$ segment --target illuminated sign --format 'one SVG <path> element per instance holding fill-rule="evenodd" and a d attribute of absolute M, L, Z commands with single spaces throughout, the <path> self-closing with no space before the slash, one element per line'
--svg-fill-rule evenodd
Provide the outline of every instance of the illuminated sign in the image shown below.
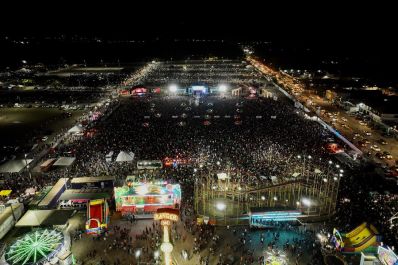
<path fill-rule="evenodd" d="M 206 91 L 206 87 L 204 86 L 192 86 L 192 90 L 195 91 L 200 91 L 205 92 Z"/>
<path fill-rule="evenodd" d="M 173 213 L 162 212 L 160 213 L 155 213 L 154 216 L 154 220 L 165 220 L 178 221 L 179 217 L 177 214 Z"/>
<path fill-rule="evenodd" d="M 164 226 L 171 226 L 172 222 L 169 220 L 161 220 L 161 225 Z"/>

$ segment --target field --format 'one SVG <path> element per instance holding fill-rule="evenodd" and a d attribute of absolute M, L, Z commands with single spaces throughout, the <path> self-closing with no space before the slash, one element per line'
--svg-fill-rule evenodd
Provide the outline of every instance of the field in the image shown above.
<path fill-rule="evenodd" d="M 29 143 L 32 138 L 47 132 L 57 132 L 61 127 L 72 125 L 76 117 L 80 116 L 82 111 L 77 111 L 73 112 L 71 117 L 65 119 L 61 115 L 65 111 L 53 108 L 2 108 L 0 111 L 0 146 L 23 146 Z"/>

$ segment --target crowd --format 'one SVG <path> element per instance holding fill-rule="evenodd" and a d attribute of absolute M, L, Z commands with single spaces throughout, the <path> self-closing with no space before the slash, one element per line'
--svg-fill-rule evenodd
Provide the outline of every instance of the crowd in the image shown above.
<path fill-rule="evenodd" d="M 217 259 L 217 264 L 231 264 L 232 262 L 218 246 L 223 239 L 213 226 L 195 224 L 193 208 L 193 189 L 194 179 L 191 174 L 199 167 L 211 168 L 217 171 L 229 170 L 232 180 L 252 187 L 271 181 L 271 177 L 283 180 L 302 170 L 312 171 L 317 168 L 324 172 L 328 171 L 330 166 L 330 156 L 324 147 L 326 139 L 332 137 L 328 131 L 313 120 L 308 119 L 289 102 L 282 97 L 274 98 L 258 98 L 206 96 L 202 97 L 172 96 L 163 95 L 138 98 L 127 98 L 110 102 L 101 119 L 91 125 L 97 132 L 91 137 L 82 137 L 63 142 L 56 150 L 56 156 L 70 151 L 76 158 L 76 162 L 68 169 L 57 169 L 46 175 L 46 180 L 38 178 L 39 186 L 55 182 L 59 176 L 67 175 L 71 177 L 111 175 L 115 176 L 119 183 L 136 169 L 135 163 L 119 163 L 114 161 L 119 151 L 133 151 L 137 160 L 161 160 L 171 158 L 189 161 L 186 167 L 178 166 L 161 170 L 155 178 L 162 178 L 181 183 L 183 191 L 182 212 L 183 228 L 173 227 L 174 241 L 186 241 L 189 235 L 193 240 L 192 248 L 181 249 L 181 258 L 188 260 L 195 255 L 200 255 L 200 264 L 207 264 Z M 265 260 L 255 260 L 254 251 L 260 246 L 274 252 L 285 251 L 296 260 L 296 264 L 301 264 L 301 256 L 309 251 L 311 258 L 308 264 L 320 264 L 319 254 L 312 242 L 314 235 L 311 231 L 300 231 L 294 227 L 281 227 L 281 230 L 291 230 L 302 236 L 290 240 L 282 239 L 277 231 L 262 232 L 256 244 L 247 229 L 232 229 L 227 232 L 235 239 L 226 246 L 230 253 L 239 253 L 241 264 L 260 264 Z M 132 232 L 114 225 L 110 231 L 110 235 L 104 234 L 102 240 L 109 242 L 103 252 L 108 253 L 116 249 L 123 249 L 131 255 L 133 240 L 142 250 L 142 260 L 153 261 L 153 253 L 158 247 L 160 235 L 159 225 L 154 223 L 134 239 L 129 236 Z M 137 84 L 144 81 L 150 83 L 157 79 L 170 78 L 162 81 L 186 78 L 186 82 L 193 83 L 206 72 L 199 66 L 197 75 L 185 75 L 181 69 L 175 69 L 173 74 L 163 75 L 173 72 L 173 66 L 161 67 L 156 63 L 152 63 L 126 81 L 126 85 Z M 233 84 L 237 78 L 242 84 L 256 78 L 245 71 L 229 67 L 219 78 Z M 112 162 L 106 162 L 105 155 L 114 150 L 115 155 Z M 23 190 L 26 186 L 25 182 L 13 183 L 9 186 L 17 185 L 18 190 Z M 393 210 L 395 206 L 391 204 L 386 210 Z M 80 234 L 74 238 L 80 240 Z M 116 261 L 115 265 L 124 263 Z"/>
<path fill-rule="evenodd" d="M 206 62 L 200 61 L 194 62 L 194 61 L 174 63 L 175 62 L 164 62 L 151 72 L 145 79 L 145 83 L 156 86 L 165 85 L 172 83 L 189 86 L 199 82 L 205 83 L 209 86 L 217 86 L 224 83 L 234 86 L 253 84 L 264 81 L 264 76 L 253 70 L 253 68 L 247 67 L 247 63 L 236 60 L 232 61 L 226 60 L 221 61 L 210 61 Z"/>

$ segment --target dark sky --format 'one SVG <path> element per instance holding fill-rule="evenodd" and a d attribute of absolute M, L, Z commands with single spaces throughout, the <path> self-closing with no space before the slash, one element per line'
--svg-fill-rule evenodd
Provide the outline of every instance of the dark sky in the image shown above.
<path fill-rule="evenodd" d="M 123 37 L 132 38 L 163 36 L 241 39 L 319 41 L 332 43 L 341 41 L 354 42 L 375 43 L 393 41 L 396 33 L 397 23 L 393 13 L 395 9 L 391 6 L 374 2 L 367 4 L 363 1 L 351 4 L 325 1 L 321 4 L 305 3 L 305 1 L 238 1 L 234 0 L 226 1 L 156 1 L 152 0 L 106 1 L 97 1 L 15 1 L 7 8 L 3 8 L 0 17 L 1 26 L 0 32 L 8 34 L 29 34 L 33 35 L 66 33 L 91 34 L 119 38 Z"/>
<path fill-rule="evenodd" d="M 138 0 L 118 1 L 114 0 L 102 1 L 87 1 L 12 1 L 9 7 L 1 9 L 0 20 L 0 35 L 15 36 L 41 36 L 65 34 L 69 36 L 76 35 L 101 37 L 111 39 L 162 39 L 185 38 L 221 39 L 242 41 L 247 40 L 264 40 L 282 44 L 281 46 L 305 47 L 318 48 L 323 51 L 329 50 L 344 54 L 356 54 L 357 56 L 380 57 L 389 64 L 398 58 L 398 44 L 396 36 L 398 25 L 395 14 L 396 8 L 381 1 L 353 1 L 348 2 L 328 1 L 312 3 L 308 1 L 269 1 L 237 0 L 223 1 L 218 0 L 208 1 L 172 1 Z"/>

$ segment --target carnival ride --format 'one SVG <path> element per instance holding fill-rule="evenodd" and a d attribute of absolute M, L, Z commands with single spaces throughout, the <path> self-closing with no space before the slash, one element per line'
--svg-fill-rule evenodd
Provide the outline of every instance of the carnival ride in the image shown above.
<path fill-rule="evenodd" d="M 104 199 L 99 199 L 97 200 L 92 200 L 87 203 L 87 210 L 86 233 L 89 234 L 100 234 L 105 230 L 107 229 L 109 221 L 109 209 L 107 201 Z"/>
<path fill-rule="evenodd" d="M 347 253 L 358 253 L 358 254 L 362 252 L 367 253 L 377 253 L 377 249 L 381 242 L 381 237 L 378 232 L 376 228 L 372 225 L 365 222 L 360 225 L 351 231 L 347 233 L 341 233 L 336 229 L 334 229 L 333 234 L 332 241 L 340 252 Z"/>
<path fill-rule="evenodd" d="M 30 265 L 39 264 L 54 257 L 59 253 L 62 248 L 64 244 L 64 238 L 63 233 L 57 230 L 45 229 L 38 229 L 24 235 L 16 240 L 6 249 L 5 254 L 5 261 L 10 265 Z"/>
<path fill-rule="evenodd" d="M 289 221 L 293 218 L 326 217 L 334 213 L 335 209 L 339 185 L 341 174 L 330 174 L 321 172 L 316 169 L 312 171 L 304 174 L 300 173 L 296 173 L 289 177 L 271 179 L 260 181 L 256 184 L 244 181 L 245 176 L 231 176 L 228 172 L 226 178 L 221 179 L 208 174 L 197 173 L 197 181 L 195 182 L 194 205 L 196 213 L 200 216 L 206 216 L 220 224 L 235 224 L 246 222 L 253 208 L 267 208 L 270 212 L 263 215 L 266 220 L 271 221 L 272 217 L 279 217 L 272 221 Z M 281 216 L 273 213 L 272 209 L 276 209 L 285 215 L 283 220 L 277 220 Z M 292 210 L 295 216 L 290 213 Z"/>
<path fill-rule="evenodd" d="M 145 182 L 139 182 L 131 180 L 126 180 L 126 184 L 121 187 L 115 187 L 115 194 L 116 210 L 122 212 L 122 215 L 131 214 L 148 214 L 156 212 L 160 208 L 179 208 L 181 203 L 181 189 L 179 184 L 172 184 L 165 181 Z"/>

